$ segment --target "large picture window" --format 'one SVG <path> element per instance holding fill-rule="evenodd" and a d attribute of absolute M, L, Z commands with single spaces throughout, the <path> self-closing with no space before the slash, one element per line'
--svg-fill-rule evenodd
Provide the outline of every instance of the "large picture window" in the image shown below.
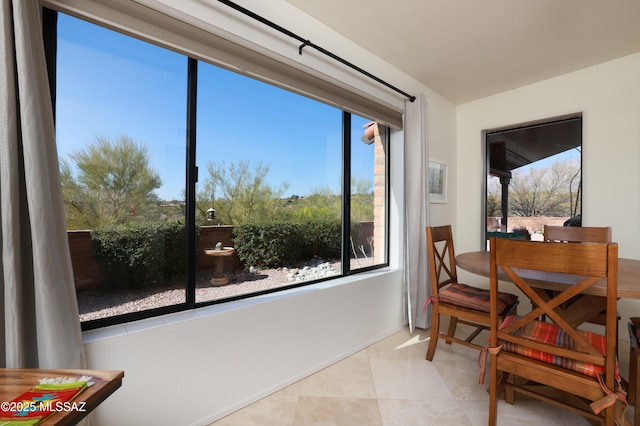
<path fill-rule="evenodd" d="M 82 325 L 86 329 L 287 289 L 387 265 L 388 129 L 376 123 L 374 117 L 361 117 L 317 101 L 58 12 L 56 40 L 46 40 L 49 46 L 55 45 L 55 71 L 51 76 L 55 97 L 57 143 L 70 246 Z"/>
<path fill-rule="evenodd" d="M 544 225 L 581 226 L 582 214 L 582 113 L 484 131 L 486 185 L 485 190 L 483 246 L 488 250 L 489 237 L 495 236 L 536 240 L 542 240 Z"/>

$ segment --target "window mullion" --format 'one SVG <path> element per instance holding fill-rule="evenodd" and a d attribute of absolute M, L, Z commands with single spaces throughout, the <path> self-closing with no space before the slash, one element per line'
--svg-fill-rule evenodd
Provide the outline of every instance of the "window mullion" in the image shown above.
<path fill-rule="evenodd" d="M 351 124 L 351 114 L 343 110 L 342 141 L 342 207 L 342 242 L 341 261 L 343 272 L 345 275 L 350 273 L 350 250 L 351 244 L 350 240 L 351 230 L 350 220 L 351 216 Z"/>
<path fill-rule="evenodd" d="M 197 105 L 197 79 L 198 61 L 189 57 L 188 62 L 187 95 L 187 113 L 186 136 L 187 140 L 186 147 L 187 151 L 186 160 L 186 207 L 185 211 L 186 229 L 186 235 L 185 254 L 187 261 L 186 300 L 187 305 L 193 307 L 196 301 L 195 288 L 196 260 L 196 222 L 195 218 L 196 206 L 196 183 L 198 179 L 198 170 L 196 164 L 196 127 Z"/>

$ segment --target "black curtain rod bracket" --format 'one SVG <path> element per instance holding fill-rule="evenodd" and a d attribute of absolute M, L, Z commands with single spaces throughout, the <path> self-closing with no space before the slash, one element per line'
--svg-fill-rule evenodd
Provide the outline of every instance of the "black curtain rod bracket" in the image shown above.
<path fill-rule="evenodd" d="M 245 8 L 229 0 L 217 0 L 233 9 L 246 15 L 288 36 L 297 40 L 302 43 L 298 49 L 300 55 L 302 55 L 304 47 L 309 46 L 339 62 L 359 72 L 381 84 L 399 93 L 408 98 L 410 102 L 414 102 L 416 97 L 405 92 L 346 60 L 334 54 L 304 38 Z"/>
<path fill-rule="evenodd" d="M 299 55 L 302 55 L 303 51 L 303 48 L 311 45 L 311 42 L 308 40 L 306 40 L 303 44 L 299 46 Z"/>

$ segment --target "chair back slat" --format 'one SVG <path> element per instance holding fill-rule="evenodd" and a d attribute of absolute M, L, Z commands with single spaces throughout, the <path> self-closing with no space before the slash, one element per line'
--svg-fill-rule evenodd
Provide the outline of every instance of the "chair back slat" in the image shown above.
<path fill-rule="evenodd" d="M 444 286 L 458 281 L 455 260 L 455 254 L 453 242 L 451 226 L 447 225 L 436 227 L 427 227 L 426 229 L 428 254 L 430 266 L 431 281 L 431 285 L 437 287 L 432 290 L 432 294 L 436 294 L 436 290 Z"/>
<path fill-rule="evenodd" d="M 579 294 L 596 283 L 600 281 L 600 277 L 589 277 L 575 284 L 570 285 L 565 291 L 558 294 L 551 298 L 540 294 L 532 288 L 520 277 L 507 267 L 503 267 L 511 279 L 516 285 L 534 304 L 533 310 L 514 323 L 507 326 L 501 331 L 506 332 L 510 332 L 522 325 L 533 320 L 543 314 L 549 316 L 554 322 L 558 323 L 564 321 L 555 310 L 557 307 L 562 306 L 564 302 Z"/>
<path fill-rule="evenodd" d="M 509 240 L 504 246 L 506 248 L 500 251 L 496 260 L 499 265 L 507 265 L 513 268 L 519 268 L 557 273 L 561 273 L 585 276 L 593 276 L 606 277 L 608 264 L 596 261 L 606 255 L 607 246 L 603 244 L 574 244 L 568 251 L 565 244 L 553 244 L 541 242 L 533 242 L 524 249 L 518 240 Z"/>
<path fill-rule="evenodd" d="M 556 241 L 567 242 L 579 242 L 602 243 L 608 243 L 612 242 L 612 227 L 576 227 L 554 226 L 544 225 L 544 241 L 552 242 Z"/>

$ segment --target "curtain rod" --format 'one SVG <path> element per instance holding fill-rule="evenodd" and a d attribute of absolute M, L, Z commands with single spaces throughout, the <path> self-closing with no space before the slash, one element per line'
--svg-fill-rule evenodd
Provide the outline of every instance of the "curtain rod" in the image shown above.
<path fill-rule="evenodd" d="M 270 27 L 303 43 L 297 48 L 301 56 L 304 48 L 308 46 L 313 48 L 339 62 L 359 72 L 385 86 L 399 93 L 408 98 L 411 102 L 415 101 L 416 97 L 409 94 L 388 83 L 363 69 L 323 48 L 302 37 L 259 15 L 229 0 L 218 0 L 222 3 Z"/>

